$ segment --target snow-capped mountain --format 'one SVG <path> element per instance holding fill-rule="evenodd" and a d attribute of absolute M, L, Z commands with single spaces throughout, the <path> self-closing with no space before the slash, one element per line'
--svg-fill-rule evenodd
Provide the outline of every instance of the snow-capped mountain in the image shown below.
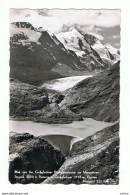
<path fill-rule="evenodd" d="M 63 43 L 67 50 L 68 49 L 69 49 L 75 52 L 77 56 L 81 59 L 82 62 L 86 63 L 87 56 L 91 56 L 92 60 L 87 63 L 89 63 L 94 63 L 94 61 L 97 61 L 100 65 L 105 66 L 106 64 L 108 65 L 112 65 L 118 61 L 118 59 L 114 58 L 113 54 L 102 44 L 100 40 L 94 36 L 89 34 L 86 34 L 84 35 L 74 28 L 73 28 L 68 32 L 62 32 L 58 34 L 57 33 L 57 38 Z"/>
<path fill-rule="evenodd" d="M 84 49 L 87 49 L 89 53 L 91 50 L 90 45 L 85 41 L 84 36 L 80 33 L 74 28 L 72 28 L 72 30 L 68 32 L 62 32 L 58 34 L 57 33 L 57 38 L 62 42 L 67 49 L 74 51 L 77 55 L 78 56 L 83 57 L 81 56 L 85 55 L 85 53 Z M 83 47 L 81 44 L 82 41 Z"/>
<path fill-rule="evenodd" d="M 10 77 L 32 84 L 42 84 L 44 81 L 63 77 L 62 75 L 58 73 L 57 69 L 59 70 L 63 63 L 67 70 L 68 67 L 71 71 L 81 69 L 83 69 L 82 65 L 77 57 L 74 52 L 69 52 L 64 46 L 57 38 L 55 35 L 47 31 L 39 29 L 35 29 L 31 24 L 23 22 L 17 22 L 12 24 L 11 23 L 10 32 L 10 66 L 11 68 L 10 73 Z M 66 71 L 64 67 L 64 72 Z M 56 66 L 56 70 L 55 69 Z"/>
<path fill-rule="evenodd" d="M 60 31 L 65 32 L 66 32 L 70 31 L 72 27 L 74 27 L 83 34 L 85 35 L 86 33 L 89 34 L 93 35 L 101 41 L 104 45 L 109 44 L 115 48 L 120 48 L 120 27 L 119 25 L 108 27 L 102 26 L 98 26 L 94 24 L 86 25 L 75 24 L 71 24 L 69 25 L 63 25 L 62 30 Z"/>
<path fill-rule="evenodd" d="M 93 36 L 88 34 L 84 35 L 74 28 L 67 32 L 63 32 L 56 35 L 42 28 L 34 28 L 30 23 L 24 22 L 15 22 L 10 25 L 10 77 L 17 79 L 23 82 L 35 85 L 39 85 L 43 84 L 43 82 L 64 77 L 71 76 L 80 76 L 84 75 L 89 72 L 91 73 L 100 71 L 112 65 L 116 62 L 116 55 L 114 56 L 111 52 L 112 49 L 107 49 L 97 38 Z"/>
<path fill-rule="evenodd" d="M 107 61 L 112 65 L 118 62 L 116 61 L 119 61 L 119 58 L 117 56 L 113 56 L 113 54 L 112 50 L 118 50 L 116 49 L 115 48 L 111 46 L 111 49 L 108 49 L 108 47 L 102 44 L 102 43 L 99 39 L 94 36 L 89 34 L 85 34 L 85 39 L 90 45 L 92 49 L 96 51 L 99 55 L 101 57 L 102 61 L 106 62 Z"/>

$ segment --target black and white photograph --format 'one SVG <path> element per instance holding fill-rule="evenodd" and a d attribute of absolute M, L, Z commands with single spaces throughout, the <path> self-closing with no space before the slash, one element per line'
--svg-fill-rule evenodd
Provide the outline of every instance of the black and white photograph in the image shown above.
<path fill-rule="evenodd" d="M 10 67 L 9 80 L 10 85 L 9 110 L 9 162 L 8 179 L 11 184 L 74 184 L 107 185 L 119 185 L 119 162 L 120 158 L 119 154 L 120 148 L 119 134 L 120 128 L 120 112 L 119 108 L 120 96 L 120 31 L 121 9 L 115 9 L 32 9 L 19 9 L 11 8 L 9 17 L 10 21 L 10 58 L 9 63 Z"/>

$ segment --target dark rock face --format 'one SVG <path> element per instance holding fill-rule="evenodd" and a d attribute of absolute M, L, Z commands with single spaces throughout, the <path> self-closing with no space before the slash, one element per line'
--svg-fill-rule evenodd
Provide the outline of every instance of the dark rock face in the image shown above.
<path fill-rule="evenodd" d="M 36 171 L 40 171 L 52 172 L 49 176 L 53 174 L 56 169 L 57 171 L 64 161 L 64 157 L 60 151 L 56 149 L 52 146 L 42 137 L 35 137 L 31 135 L 27 134 L 17 134 L 13 133 L 13 134 L 10 138 L 10 147 L 9 149 L 10 153 L 9 174 L 9 181 L 12 183 L 25 183 L 23 184 L 32 183 L 39 183 L 46 179 L 45 178 L 41 178 L 37 177 L 38 178 L 32 178 L 31 175 L 36 176 L 37 176 Z M 28 173 L 24 174 L 24 178 L 22 178 L 23 176 L 23 171 Z M 20 171 L 22 173 L 16 173 L 16 171 Z M 33 174 L 29 173 L 30 170 Z"/>
<path fill-rule="evenodd" d="M 22 83 L 16 80 L 12 80 L 10 84 L 10 115 L 12 116 L 19 117 L 17 116 L 24 117 L 28 116 L 29 111 L 42 109 L 49 101 L 48 102 L 48 97 L 45 89 L 41 89 L 34 86 L 32 86 L 28 84 Z"/>
<path fill-rule="evenodd" d="M 64 99 L 60 104 L 61 107 L 68 108 L 72 111 L 83 116 L 84 117 L 93 118 L 97 120 L 101 120 L 109 122 L 111 121 L 111 122 L 115 121 L 119 119 L 119 63 L 113 65 L 110 69 L 93 77 L 89 78 L 86 79 L 80 82 L 68 92 Z"/>
<path fill-rule="evenodd" d="M 15 144 L 13 143 L 18 143 L 29 140 L 29 139 L 33 139 L 34 137 L 34 136 L 27 133 L 21 134 L 16 133 L 12 132 L 10 132 L 10 145 Z"/>
<path fill-rule="evenodd" d="M 91 44 L 91 46 L 95 44 L 98 39 L 94 36 L 90 34 L 85 34 L 85 38 L 89 44 L 90 46 Z"/>
<path fill-rule="evenodd" d="M 12 24 L 16 25 L 18 28 L 28 28 L 32 30 L 36 30 L 37 29 L 33 27 L 30 23 L 26 22 L 13 22 Z"/>
<path fill-rule="evenodd" d="M 115 124 L 115 125 L 106 128 L 90 136 L 83 140 L 77 142 L 73 144 L 72 149 L 69 156 L 62 166 L 61 167 L 52 177 L 53 178 L 49 178 L 45 181 L 42 183 L 48 183 L 55 184 L 59 183 L 66 184 L 81 184 L 85 183 L 92 184 L 118 184 L 119 180 L 119 128 L 119 124 Z M 62 177 L 64 176 L 64 179 L 59 179 L 57 178 L 61 176 Z M 91 178 L 89 177 L 94 177 L 96 178 Z M 65 177 L 69 177 L 66 179 Z"/>

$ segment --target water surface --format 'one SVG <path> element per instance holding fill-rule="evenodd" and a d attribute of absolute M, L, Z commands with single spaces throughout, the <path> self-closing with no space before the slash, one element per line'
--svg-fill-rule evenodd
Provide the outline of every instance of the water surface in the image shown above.
<path fill-rule="evenodd" d="M 37 123 L 30 121 L 14 121 L 10 120 L 10 131 L 13 131 L 17 133 L 29 133 L 35 136 L 46 135 L 67 135 L 75 137 L 84 138 L 93 134 L 98 131 L 103 129 L 104 128 L 112 125 L 114 123 L 109 123 L 101 121 L 97 121 L 93 119 L 89 118 L 85 118 L 84 121 L 74 121 L 73 123 L 69 124 L 51 124 L 41 123 Z"/>

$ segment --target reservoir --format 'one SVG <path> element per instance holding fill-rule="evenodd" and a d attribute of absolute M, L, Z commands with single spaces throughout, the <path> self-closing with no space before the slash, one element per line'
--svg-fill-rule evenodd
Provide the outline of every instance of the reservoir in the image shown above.
<path fill-rule="evenodd" d="M 97 121 L 93 119 L 89 118 L 85 118 L 84 121 L 74 121 L 73 123 L 69 124 L 51 124 L 41 123 L 37 123 L 30 121 L 14 121 L 10 120 L 9 122 L 10 130 L 11 131 L 18 133 L 27 133 L 31 134 L 35 136 L 46 135 L 66 135 L 81 138 L 85 138 L 101 130 L 106 127 L 113 125 L 113 123 L 110 123 L 101 121 Z"/>

